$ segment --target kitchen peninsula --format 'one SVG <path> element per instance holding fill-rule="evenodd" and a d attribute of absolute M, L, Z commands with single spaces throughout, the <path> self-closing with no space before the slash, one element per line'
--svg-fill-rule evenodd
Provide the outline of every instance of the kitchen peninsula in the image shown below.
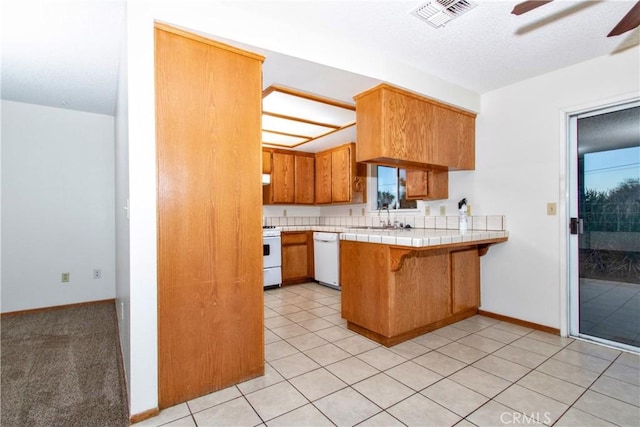
<path fill-rule="evenodd" d="M 386 346 L 391 346 L 476 314 L 480 303 L 480 257 L 487 253 L 489 246 L 508 241 L 508 232 L 502 232 L 443 230 L 401 230 L 351 229 L 341 235 L 340 253 L 342 296 L 342 316 L 348 323 L 348 328 Z"/>

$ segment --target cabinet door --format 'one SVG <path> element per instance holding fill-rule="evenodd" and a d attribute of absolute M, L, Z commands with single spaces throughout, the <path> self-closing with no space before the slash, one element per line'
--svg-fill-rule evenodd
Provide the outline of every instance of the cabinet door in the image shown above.
<path fill-rule="evenodd" d="M 272 166 L 270 165 L 272 164 L 271 157 L 271 152 L 266 151 L 262 151 L 262 173 L 265 174 L 270 174 Z"/>
<path fill-rule="evenodd" d="M 426 170 L 410 169 L 406 169 L 406 198 L 412 200 L 416 199 L 421 200 L 428 198 L 428 173 Z"/>
<path fill-rule="evenodd" d="M 291 204 L 295 202 L 295 192 L 294 156 L 295 155 L 275 152 L 272 155 L 271 190 L 272 203 L 289 203 Z"/>
<path fill-rule="evenodd" d="M 444 170 L 424 170 L 408 169 L 406 175 L 406 198 L 410 200 L 427 200 L 448 199 L 448 171 Z"/>
<path fill-rule="evenodd" d="M 352 167 L 351 160 L 351 150 L 349 146 L 345 147 L 345 148 L 337 150 L 331 152 L 331 203 L 351 202 L 351 197 Z"/>
<path fill-rule="evenodd" d="M 309 278 L 309 242 L 313 240 L 309 238 L 309 232 L 289 232 L 282 234 L 282 272 L 283 284 L 289 284 L 296 283 L 302 280 Z"/>
<path fill-rule="evenodd" d="M 432 138 L 433 137 L 432 147 L 433 164 L 444 165 L 457 169 L 462 169 L 471 170 L 475 169 L 475 118 L 465 114 L 442 107 L 436 107 L 436 113 L 434 117 Z"/>
<path fill-rule="evenodd" d="M 452 306 L 453 314 L 465 310 L 479 307 L 480 303 L 480 262 L 477 248 L 470 249 L 451 252 L 452 284 Z"/>
<path fill-rule="evenodd" d="M 289 281 L 295 279 L 303 278 L 307 277 L 308 272 L 307 257 L 308 259 L 306 243 L 302 245 L 298 244 L 299 245 L 284 246 L 282 252 L 282 274 L 283 282 Z"/>
<path fill-rule="evenodd" d="M 331 189 L 332 167 L 331 160 L 332 162 L 332 156 L 330 151 L 325 153 L 317 153 L 315 161 L 316 161 L 315 168 L 316 166 L 315 177 L 315 196 L 317 204 L 326 204 L 331 203 Z"/>
<path fill-rule="evenodd" d="M 313 204 L 315 201 L 315 159 L 312 157 L 295 155 L 295 204 Z"/>

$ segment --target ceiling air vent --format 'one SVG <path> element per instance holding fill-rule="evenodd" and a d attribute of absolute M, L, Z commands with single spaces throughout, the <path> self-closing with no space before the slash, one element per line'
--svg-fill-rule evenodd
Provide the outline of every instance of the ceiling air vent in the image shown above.
<path fill-rule="evenodd" d="M 433 0 L 422 5 L 412 12 L 413 15 L 437 28 L 456 18 L 477 6 L 477 3 L 467 0 Z"/>

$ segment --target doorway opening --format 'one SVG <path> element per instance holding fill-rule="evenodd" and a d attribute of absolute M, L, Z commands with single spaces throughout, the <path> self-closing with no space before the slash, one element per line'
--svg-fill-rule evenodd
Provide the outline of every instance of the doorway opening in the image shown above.
<path fill-rule="evenodd" d="M 570 305 L 570 331 L 572 335 L 636 351 L 640 350 L 640 101 L 615 106 L 570 116 L 570 175 L 571 179 L 569 203 L 570 221 Z"/>

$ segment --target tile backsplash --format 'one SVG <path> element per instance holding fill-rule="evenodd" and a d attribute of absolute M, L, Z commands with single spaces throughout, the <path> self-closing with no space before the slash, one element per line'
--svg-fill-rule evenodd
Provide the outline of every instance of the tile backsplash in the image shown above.
<path fill-rule="evenodd" d="M 270 226 L 329 226 L 338 227 L 361 226 L 379 226 L 382 221 L 386 222 L 387 218 L 386 214 L 380 216 L 376 215 L 360 216 L 298 216 L 276 217 L 263 217 L 263 224 Z M 391 214 L 389 217 L 392 223 L 396 222 L 403 225 L 409 225 L 414 228 L 441 229 L 459 229 L 459 216 L 404 216 Z M 502 215 L 490 215 L 486 216 L 471 216 L 467 218 L 467 229 L 471 230 L 494 231 L 502 231 L 506 230 L 506 217 Z"/>

